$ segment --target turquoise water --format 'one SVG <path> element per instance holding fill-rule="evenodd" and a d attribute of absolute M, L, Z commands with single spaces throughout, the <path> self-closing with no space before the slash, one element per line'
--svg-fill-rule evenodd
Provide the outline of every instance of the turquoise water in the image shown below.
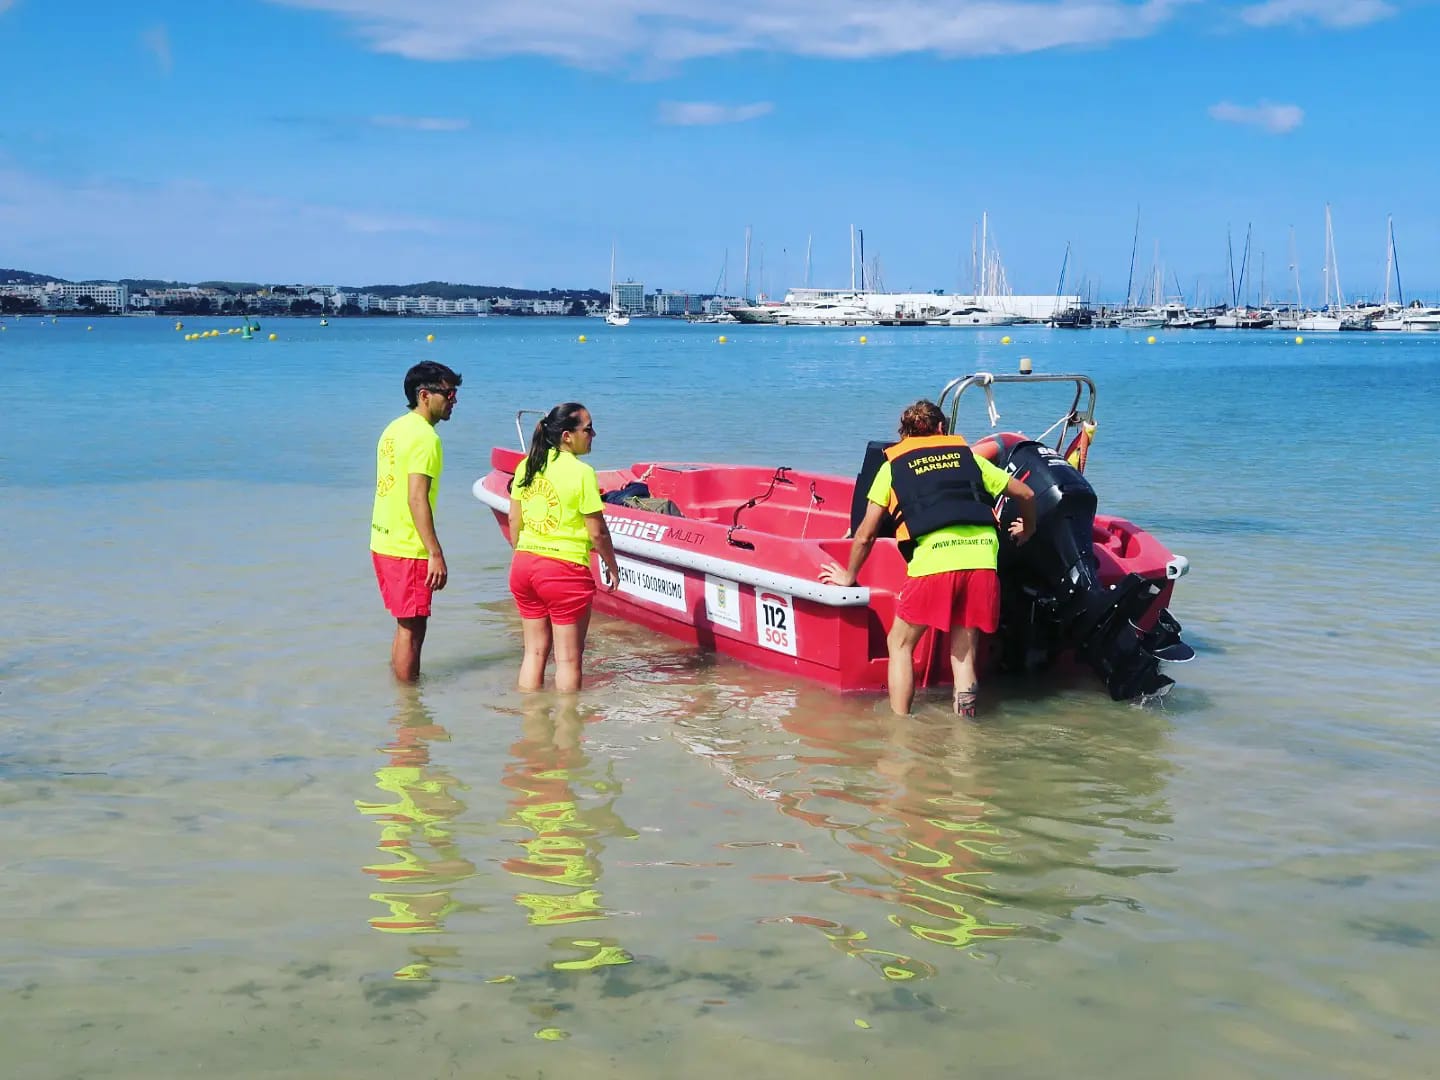
<path fill-rule="evenodd" d="M 1440 597 L 1440 427 L 1433 419 L 1440 341 L 1394 335 L 1160 334 L 1043 331 L 871 330 L 836 330 L 551 320 L 271 321 L 279 341 L 183 340 L 168 320 L 24 320 L 0 332 L 0 485 L 7 524 L 0 563 L 0 819 L 6 904 L 0 936 L 0 1045 L 14 1077 L 267 1076 L 875 1076 L 877 1069 L 978 1076 L 1416 1076 L 1440 1061 L 1440 935 L 1434 620 Z M 513 410 L 577 397 L 596 417 L 595 464 L 703 458 L 853 471 L 864 439 L 889 433 L 901 406 L 969 370 L 1012 371 L 1023 354 L 1041 371 L 1084 370 L 1098 381 L 1100 427 L 1089 470 L 1105 510 L 1144 523 L 1193 563 L 1173 606 L 1200 654 L 1162 708 L 1116 704 L 1080 675 L 1035 686 L 993 683 L 982 723 L 958 724 L 931 698 L 911 717 L 703 656 L 623 623 L 596 620 L 591 683 L 578 704 L 513 692 L 519 628 L 503 584 L 508 552 L 469 489 L 495 443 L 514 444 Z M 389 633 L 366 556 L 374 438 L 400 408 L 403 369 L 429 356 L 464 372 L 437 510 L 453 581 L 439 599 L 418 691 L 398 690 L 386 673 Z M 1054 412 L 1001 394 L 1002 426 L 1036 427 Z"/>

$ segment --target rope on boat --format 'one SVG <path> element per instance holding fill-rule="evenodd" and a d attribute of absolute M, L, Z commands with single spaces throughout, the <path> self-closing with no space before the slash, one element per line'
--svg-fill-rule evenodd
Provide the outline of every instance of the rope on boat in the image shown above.
<path fill-rule="evenodd" d="M 815 481 L 811 480 L 809 489 L 810 499 L 802 525 L 800 540 L 805 540 L 811 513 L 825 501 L 823 497 L 818 494 Z"/>

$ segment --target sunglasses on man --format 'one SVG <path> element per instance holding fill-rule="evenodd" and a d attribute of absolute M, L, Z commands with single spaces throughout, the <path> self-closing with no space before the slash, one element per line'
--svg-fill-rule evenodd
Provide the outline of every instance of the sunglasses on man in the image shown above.
<path fill-rule="evenodd" d="M 453 387 L 447 388 L 443 387 L 423 386 L 418 389 L 429 393 L 441 395 L 451 402 L 456 402 L 458 394 L 458 389 Z"/>

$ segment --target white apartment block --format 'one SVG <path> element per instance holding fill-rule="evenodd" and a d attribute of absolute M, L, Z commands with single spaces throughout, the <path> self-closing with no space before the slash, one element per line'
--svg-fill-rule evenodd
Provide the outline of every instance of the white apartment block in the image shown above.
<path fill-rule="evenodd" d="M 117 283 L 101 283 L 77 284 L 52 282 L 45 285 L 42 303 L 44 307 L 54 309 L 73 309 L 81 297 L 88 297 L 98 304 L 106 304 L 112 311 L 121 312 L 127 311 L 129 300 L 128 287 Z"/>
<path fill-rule="evenodd" d="M 611 309 L 622 309 L 628 312 L 642 312 L 646 311 L 645 296 L 645 288 L 643 282 L 627 281 L 614 283 L 611 287 Z"/>

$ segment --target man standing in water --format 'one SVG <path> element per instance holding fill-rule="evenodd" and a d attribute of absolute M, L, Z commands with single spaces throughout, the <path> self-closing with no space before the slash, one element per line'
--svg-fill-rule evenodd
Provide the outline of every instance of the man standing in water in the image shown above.
<path fill-rule="evenodd" d="M 377 477 L 371 537 L 372 558 L 383 602 L 397 622 L 391 650 L 391 666 L 397 680 L 417 682 L 433 592 L 443 589 L 448 579 L 447 564 L 434 526 L 434 508 L 443 462 L 442 444 L 434 425 L 451 417 L 462 377 L 443 364 L 424 361 L 412 367 L 405 376 L 404 388 L 409 411 L 386 426 L 377 446 Z"/>
<path fill-rule="evenodd" d="M 834 562 L 820 569 L 820 580 L 845 587 L 853 585 L 878 535 L 887 510 L 896 522 L 896 536 L 909 563 L 907 580 L 896 601 L 895 617 L 887 639 L 890 707 L 898 715 L 909 714 L 914 694 L 913 652 L 927 626 L 950 632 L 954 712 L 973 719 L 978 688 L 976 654 L 979 632 L 995 633 L 999 622 L 998 536 L 992 505 L 999 494 L 1017 500 L 1021 516 L 1009 529 L 1017 544 L 1026 542 L 1036 529 L 1035 507 L 1032 489 L 972 452 L 963 438 L 947 434 L 944 414 L 936 404 L 923 399 L 903 411 L 899 427 L 900 441 L 889 448 L 868 492 L 866 513 L 855 533 L 847 569 Z"/>

